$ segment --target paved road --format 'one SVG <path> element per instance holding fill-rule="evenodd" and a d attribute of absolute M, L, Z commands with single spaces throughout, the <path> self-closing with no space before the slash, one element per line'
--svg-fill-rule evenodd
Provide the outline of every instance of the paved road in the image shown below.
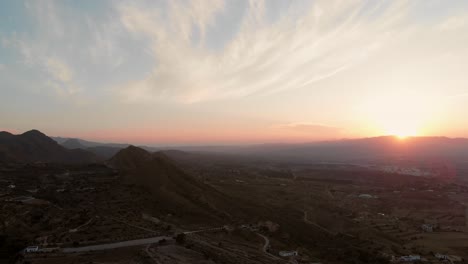
<path fill-rule="evenodd" d="M 103 244 L 88 246 L 72 248 L 63 248 L 62 251 L 64 253 L 83 252 L 90 251 L 95 251 L 112 249 L 126 247 L 142 245 L 157 243 L 162 240 L 164 239 L 168 241 L 173 239 L 172 237 L 164 236 L 160 236 L 156 237 L 141 239 L 125 241 L 113 243 Z"/>
<path fill-rule="evenodd" d="M 257 233 L 257 235 L 261 236 L 265 241 L 265 243 L 263 247 L 263 252 L 268 253 L 267 250 L 269 246 L 270 243 L 269 238 L 261 234 Z"/>
<path fill-rule="evenodd" d="M 113 243 L 95 245 L 79 247 L 71 248 L 63 248 L 62 251 L 64 253 L 84 252 L 91 251 L 95 251 L 112 249 L 126 247 L 134 246 L 151 244 L 156 243 L 164 239 L 169 241 L 173 239 L 172 237 L 164 236 L 141 239 L 124 241 Z M 218 228 L 212 228 L 200 230 L 183 232 L 185 234 L 190 234 L 202 232 L 206 232 L 219 230 L 223 230 L 223 226 Z M 134 227 L 140 228 L 142 227 L 135 226 Z M 151 231 L 155 232 L 152 230 L 148 230 Z M 119 221 L 121 220 L 116 220 Z"/>

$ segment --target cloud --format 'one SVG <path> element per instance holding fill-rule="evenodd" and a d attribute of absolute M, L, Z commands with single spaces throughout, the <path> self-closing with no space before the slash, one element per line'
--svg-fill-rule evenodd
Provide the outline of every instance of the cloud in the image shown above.
<path fill-rule="evenodd" d="M 42 78 L 36 86 L 44 86 L 55 95 L 62 97 L 73 95 L 80 91 L 77 85 L 73 68 L 67 63 L 64 56 L 59 52 L 63 49 L 56 44 L 60 42 L 62 46 L 67 45 L 65 40 L 67 31 L 63 22 L 60 16 L 61 10 L 51 1 L 40 1 L 36 2 L 25 2 L 25 7 L 34 20 L 37 24 L 37 34 L 23 35 L 25 34 L 15 34 L 8 39 L 4 39 L 4 45 L 17 48 L 21 57 L 21 62 L 29 68 L 40 74 Z"/>
<path fill-rule="evenodd" d="M 253 94 L 265 94 L 308 86 L 323 79 L 328 78 L 358 63 L 376 51 L 397 34 L 407 32 L 399 25 L 406 17 L 408 6 L 407 1 L 393 1 L 386 6 L 382 3 L 365 5 L 365 1 L 348 1 L 339 3 L 334 1 L 315 1 L 310 6 L 291 5 L 276 22 L 269 23 L 266 15 L 268 2 L 250 0 L 245 14 L 241 19 L 240 28 L 230 41 L 225 44 L 221 51 L 214 51 L 203 44 L 216 16 L 223 11 L 223 4 L 219 1 L 198 1 L 185 4 L 178 1 L 170 1 L 166 16 L 160 7 L 140 6 L 133 4 L 123 4 L 119 9 L 121 21 L 127 30 L 149 40 L 151 55 L 156 63 L 152 71 L 139 79 L 131 81 L 119 87 L 122 97 L 127 101 L 133 102 L 167 100 L 194 102 L 224 98 L 241 97 Z M 195 45 L 194 40 L 198 33 L 199 42 L 203 45 Z"/>
<path fill-rule="evenodd" d="M 73 75 L 71 69 L 63 62 L 56 58 L 49 58 L 45 61 L 45 65 L 47 69 L 47 70 L 55 80 L 66 83 L 71 81 Z"/>
<path fill-rule="evenodd" d="M 49 86 L 53 87 L 59 95 L 63 96 L 66 95 L 71 95 L 75 94 L 81 90 L 74 81 L 73 76 L 74 74 L 71 68 L 63 61 L 57 58 L 46 58 L 43 63 L 46 70 L 50 74 Z"/>
<path fill-rule="evenodd" d="M 421 2 L 400 0 L 394 1 L 369 1 L 361 0 L 341 1 L 325 0 L 288 2 L 289 6 L 276 10 L 277 15 L 272 15 L 271 1 L 251 0 L 246 2 L 245 9 L 236 13 L 228 22 L 222 19 L 232 13 L 232 3 L 221 0 L 201 0 L 191 1 L 174 0 L 165 2 L 155 1 L 109 1 L 98 11 L 93 10 L 79 11 L 59 1 L 27 1 L 25 6 L 34 24 L 34 30 L 2 37 L 2 45 L 16 48 L 21 56 L 21 62 L 42 74 L 38 82 L 46 85 L 55 93 L 67 96 L 74 96 L 87 93 L 93 98 L 97 92 L 107 99 L 133 103 L 176 102 L 192 103 L 229 98 L 241 98 L 253 95 L 261 96 L 301 88 L 314 91 L 317 82 L 335 77 L 373 59 L 378 62 L 392 56 L 407 61 L 426 58 L 440 52 L 453 53 L 449 63 L 457 58 L 466 41 L 457 41 L 466 25 L 466 16 L 461 13 L 457 16 L 440 18 L 443 23 L 423 25 L 411 15 Z M 235 1 L 234 5 L 242 6 L 243 2 Z M 409 37 L 423 35 L 421 40 Z"/>
<path fill-rule="evenodd" d="M 48 88 L 56 95 L 61 97 L 74 95 L 81 90 L 76 82 L 74 75 L 74 71 L 69 64 L 64 61 L 63 59 L 46 49 L 38 43 L 38 45 L 33 45 L 29 41 L 18 38 L 13 38 L 9 41 L 18 48 L 22 58 L 22 63 L 28 67 L 40 72 L 44 77 L 41 84 Z"/>
<path fill-rule="evenodd" d="M 101 74 L 111 72 L 125 61 L 123 57 L 126 53 L 122 52 L 117 39 L 123 28 L 120 22 L 115 22 L 108 13 L 101 13 L 102 20 L 90 16 L 88 12 L 79 12 L 59 1 L 25 1 L 24 5 L 26 13 L 34 24 L 32 32 L 16 32 L 2 37 L 2 45 L 6 48 L 14 48 L 20 56 L 19 62 L 32 72 L 28 77 L 36 79 L 34 84 L 47 94 L 57 96 L 61 99 L 69 98 L 74 100 L 82 96 L 85 90 L 91 91 L 103 82 L 108 82 L 110 78 Z"/>
<path fill-rule="evenodd" d="M 468 27 L 468 19 L 466 15 L 458 15 L 456 16 L 450 17 L 441 23 L 437 26 L 437 29 L 444 31 L 452 31 L 457 30 Z"/>

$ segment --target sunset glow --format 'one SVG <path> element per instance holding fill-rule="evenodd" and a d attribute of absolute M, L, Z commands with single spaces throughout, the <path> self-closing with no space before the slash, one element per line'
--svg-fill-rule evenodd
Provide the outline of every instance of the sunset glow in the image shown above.
<path fill-rule="evenodd" d="M 468 249 L 468 0 L 0 0 L 0 224 L 0 263 L 156 263 L 160 264 L 221 263 L 239 264 L 298 263 L 467 263 Z"/>
<path fill-rule="evenodd" d="M 87 4 L 70 1 L 3 1 L 0 6 L 0 128 L 10 131 L 25 131 L 35 128 L 52 135 L 80 137 L 92 140 L 162 144 L 220 144 L 280 142 L 299 142 L 393 135 L 401 137 L 440 135 L 451 137 L 468 137 L 467 126 L 468 81 L 465 70 L 468 66 L 468 2 L 464 1 L 277 1 L 174 1 L 83 1 Z"/>

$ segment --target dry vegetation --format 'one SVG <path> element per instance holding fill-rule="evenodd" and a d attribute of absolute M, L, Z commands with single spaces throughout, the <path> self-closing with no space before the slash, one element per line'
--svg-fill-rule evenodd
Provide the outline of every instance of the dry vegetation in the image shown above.
<path fill-rule="evenodd" d="M 297 165 L 244 162 L 224 162 L 203 163 L 198 160 L 180 160 L 177 165 L 168 158 L 157 156 L 157 165 L 148 165 L 144 171 L 122 169 L 116 170 L 103 165 L 75 166 L 37 164 L 3 166 L 0 171 L 2 217 L 2 254 L 19 263 L 234 263 L 287 263 L 290 259 L 277 256 L 281 250 L 296 250 L 300 255 L 293 258 L 299 263 L 388 263 L 392 256 L 418 254 L 430 261 L 435 261 L 434 252 L 468 258 L 468 234 L 465 201 L 468 201 L 468 187 L 460 182 L 391 174 L 343 166 Z M 111 250 L 67 254 L 59 252 L 34 254 L 15 254 L 28 245 L 38 245 L 42 247 L 75 247 L 102 244 L 158 236 L 174 236 L 184 231 L 203 230 L 222 226 L 226 228 L 187 234 L 185 238 L 166 242 Z M 426 233 L 421 228 L 421 224 L 434 224 L 434 232 Z M 144 175 L 144 185 L 133 177 Z M 148 177 L 159 177 L 154 184 Z M 264 237 L 269 238 L 269 246 L 265 245 Z M 190 210 L 195 210 L 197 214 L 189 215 Z M 191 186 L 197 187 L 190 193 Z"/>

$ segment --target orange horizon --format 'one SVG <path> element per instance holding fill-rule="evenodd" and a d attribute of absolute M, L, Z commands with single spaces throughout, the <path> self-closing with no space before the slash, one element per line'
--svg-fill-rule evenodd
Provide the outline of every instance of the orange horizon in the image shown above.
<path fill-rule="evenodd" d="M 288 136 L 286 133 L 278 134 L 273 133 L 265 135 L 250 133 L 236 133 L 236 132 L 212 134 L 200 132 L 186 131 L 166 131 L 164 134 L 154 130 L 126 130 L 115 133 L 116 131 L 103 130 L 80 133 L 68 133 L 64 132 L 54 133 L 37 129 L 50 137 L 77 138 L 84 140 L 106 143 L 138 144 L 157 145 L 162 145 L 166 144 L 171 145 L 224 145 L 239 145 L 262 144 L 295 144 L 317 142 L 347 140 L 382 137 L 394 137 L 402 141 L 413 138 L 443 137 L 452 139 L 465 138 L 467 137 L 453 137 L 441 135 L 412 135 L 406 136 L 391 134 L 382 134 L 342 137 L 325 138 L 315 137 L 315 138 L 305 135 Z M 20 133 L 18 129 L 0 129 L 0 131 L 5 131 L 14 134 L 21 134 L 33 129 L 26 130 Z"/>

